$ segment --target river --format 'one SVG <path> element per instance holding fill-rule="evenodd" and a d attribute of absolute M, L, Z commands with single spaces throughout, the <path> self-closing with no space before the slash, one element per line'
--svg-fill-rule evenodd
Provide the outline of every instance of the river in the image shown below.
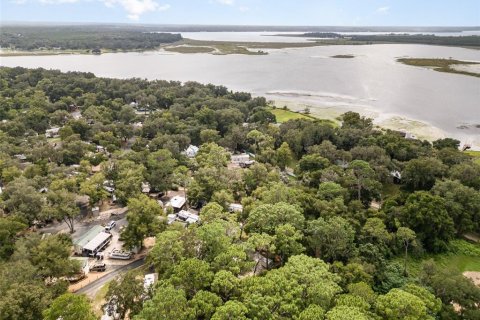
<path fill-rule="evenodd" d="M 159 51 L 140 53 L 118 53 L 95 55 L 24 56 L 0 58 L 0 66 L 40 67 L 58 69 L 65 71 L 88 71 L 100 76 L 123 78 L 134 77 L 183 81 L 194 81 L 224 85 L 234 90 L 243 90 L 275 100 L 279 106 L 287 105 L 293 109 L 302 109 L 308 106 L 313 113 L 325 117 L 334 117 L 347 110 L 355 111 L 375 118 L 376 123 L 384 127 L 409 130 L 421 138 L 432 139 L 449 135 L 480 149 L 480 78 L 462 75 L 437 72 L 433 70 L 404 65 L 395 61 L 399 57 L 432 58 L 451 58 L 480 62 L 480 51 L 471 49 L 422 45 L 386 44 L 359 46 L 331 46 L 270 50 L 268 55 L 259 56 L 239 55 L 181 54 Z M 197 34 L 196 38 L 229 40 L 227 36 L 211 33 Z M 235 40 L 254 41 L 260 34 L 254 32 L 250 38 L 243 33 L 235 33 Z M 331 58 L 340 54 L 354 54 L 354 59 Z"/>

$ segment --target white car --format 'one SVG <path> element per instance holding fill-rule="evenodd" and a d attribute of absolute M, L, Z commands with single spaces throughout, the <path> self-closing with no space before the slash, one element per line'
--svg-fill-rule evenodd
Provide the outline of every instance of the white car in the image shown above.
<path fill-rule="evenodd" d="M 115 221 L 111 221 L 106 225 L 105 230 L 105 231 L 109 231 L 113 229 L 116 225 L 116 222 Z"/>

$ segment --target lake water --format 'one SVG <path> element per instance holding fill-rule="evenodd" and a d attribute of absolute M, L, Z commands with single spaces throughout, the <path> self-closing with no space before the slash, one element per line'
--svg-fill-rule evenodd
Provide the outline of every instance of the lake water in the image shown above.
<path fill-rule="evenodd" d="M 331 46 L 275 50 L 270 50 L 266 56 L 191 54 L 179 54 L 160 51 L 141 53 L 122 53 L 94 55 L 29 56 L 0 58 L 0 66 L 44 67 L 70 71 L 76 70 L 92 72 L 99 76 L 122 78 L 134 77 L 183 81 L 194 81 L 224 85 L 231 89 L 248 91 L 296 108 L 302 108 L 306 105 L 310 106 L 312 113 L 333 116 L 348 110 L 356 111 L 376 118 L 376 122 L 387 127 L 412 131 L 420 137 L 430 138 L 448 135 L 459 139 L 464 143 L 472 143 L 476 148 L 480 148 L 480 78 L 437 72 L 432 70 L 403 65 L 395 60 L 399 57 L 448 58 L 480 62 L 480 51 L 470 49 L 420 45 L 387 44 L 362 46 Z M 197 38 L 224 40 L 231 40 L 227 35 L 210 33 L 197 33 Z M 254 41 L 264 33 L 253 33 L 249 39 L 244 33 L 234 33 L 235 40 Z M 336 59 L 330 57 L 339 54 L 354 54 L 354 59 Z"/>

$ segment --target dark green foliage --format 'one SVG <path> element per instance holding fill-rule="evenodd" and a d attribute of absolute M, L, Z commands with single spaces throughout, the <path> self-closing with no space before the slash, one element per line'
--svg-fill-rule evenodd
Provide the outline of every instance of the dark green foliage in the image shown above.
<path fill-rule="evenodd" d="M 20 50 L 56 49 L 73 50 L 80 49 L 89 51 L 95 49 L 126 50 L 142 50 L 153 49 L 164 43 L 170 43 L 178 41 L 182 39 L 180 34 L 145 32 L 144 28 L 97 26 L 69 26 L 56 27 L 22 26 L 3 26 L 0 38 L 0 46 Z"/>

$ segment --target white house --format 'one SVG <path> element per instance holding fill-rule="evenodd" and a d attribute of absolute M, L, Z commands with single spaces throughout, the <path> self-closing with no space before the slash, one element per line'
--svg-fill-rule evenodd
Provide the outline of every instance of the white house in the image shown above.
<path fill-rule="evenodd" d="M 54 138 L 59 137 L 59 132 L 60 128 L 58 127 L 54 127 L 56 128 L 47 129 L 45 135 L 48 138 Z"/>
<path fill-rule="evenodd" d="M 199 150 L 199 147 L 193 145 L 189 145 L 187 149 L 183 151 L 183 154 L 187 156 L 189 158 L 194 158 L 197 154 Z"/>
<path fill-rule="evenodd" d="M 231 155 L 231 162 L 234 164 L 239 164 L 244 163 L 248 161 L 250 161 L 250 156 L 248 154 L 244 153 L 245 154 Z"/>
<path fill-rule="evenodd" d="M 175 211 L 180 210 L 182 209 L 186 202 L 186 199 L 183 197 L 176 195 L 178 196 L 174 196 L 170 201 L 170 204 Z"/>

